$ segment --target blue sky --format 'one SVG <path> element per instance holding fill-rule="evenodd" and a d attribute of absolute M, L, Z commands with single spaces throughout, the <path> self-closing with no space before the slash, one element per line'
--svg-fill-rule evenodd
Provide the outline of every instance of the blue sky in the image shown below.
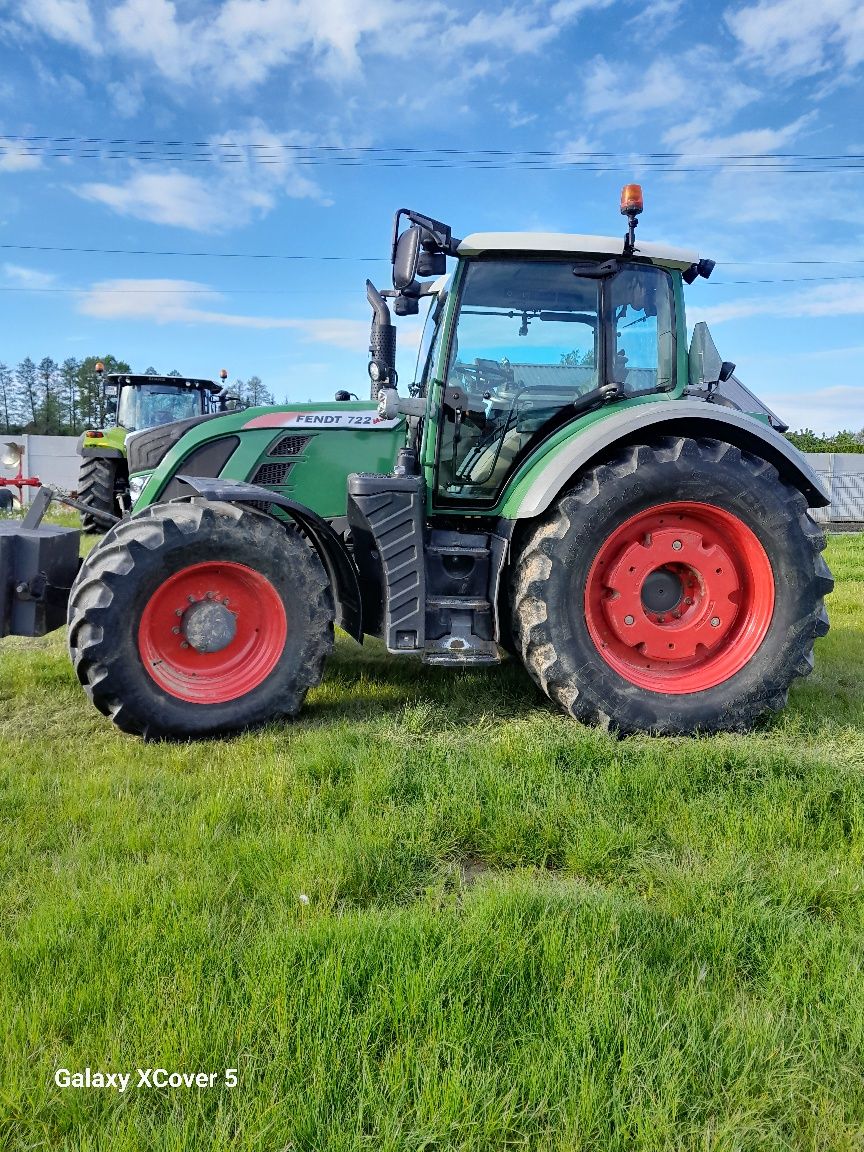
<path fill-rule="evenodd" d="M 688 0 L 523 0 L 519 4 L 348 0 L 0 0 L 0 135 L 74 139 L 64 147 L 0 142 L 0 361 L 113 353 L 141 371 L 149 365 L 201 375 L 261 376 L 280 400 L 323 399 L 342 386 L 365 395 L 369 313 L 363 286 L 366 275 L 385 286 L 392 212 L 407 205 L 449 222 L 456 235 L 497 229 L 624 233 L 617 200 L 622 182 L 640 180 L 647 200 L 638 235 L 695 249 L 719 262 L 711 282 L 695 284 L 688 295 L 688 320 L 707 319 L 722 355 L 737 362 L 739 376 L 795 427 L 864 428 L 864 92 L 864 9 L 857 0 L 775 0 L 709 5 Z M 408 322 L 399 334 L 401 379 L 411 378 L 418 325 Z M 201 256 L 38 251 L 34 247 L 220 254 Z M 116 140 L 178 142 L 171 146 L 116 144 Z"/>

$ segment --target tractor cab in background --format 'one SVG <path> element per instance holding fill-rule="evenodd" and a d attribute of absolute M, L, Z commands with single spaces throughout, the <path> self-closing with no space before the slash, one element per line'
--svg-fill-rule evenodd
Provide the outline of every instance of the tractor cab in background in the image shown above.
<path fill-rule="evenodd" d="M 208 379 L 149 374 L 109 373 L 102 384 L 106 423 L 104 428 L 85 430 L 79 439 L 78 452 L 82 459 L 79 473 L 78 498 L 96 511 L 121 515 L 129 510 L 129 476 L 126 445 L 126 435 L 158 426 L 215 415 L 239 406 L 239 399 L 226 391 L 227 370 L 220 372 L 221 384 Z M 106 526 L 98 517 L 82 513 L 83 525 L 87 531 L 104 532 Z M 97 362 L 96 372 L 101 381 L 105 368 Z"/>

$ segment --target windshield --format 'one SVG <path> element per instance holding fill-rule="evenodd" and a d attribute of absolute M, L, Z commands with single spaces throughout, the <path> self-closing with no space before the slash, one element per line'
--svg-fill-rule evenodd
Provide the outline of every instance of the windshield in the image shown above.
<path fill-rule="evenodd" d="M 668 389 L 674 381 L 674 314 L 671 279 L 666 271 L 650 266 L 613 264 L 607 276 L 596 276 L 598 266 L 570 261 L 481 260 L 469 264 L 463 282 L 457 323 L 449 354 L 439 460 L 439 492 L 448 497 L 473 500 L 494 497 L 520 453 L 569 408 L 602 401 L 601 387 L 614 382 L 621 397 Z"/>
<path fill-rule="evenodd" d="M 199 415 L 202 411 L 201 394 L 197 390 L 169 385 L 124 385 L 121 390 L 116 423 L 130 431 L 136 431 Z"/>

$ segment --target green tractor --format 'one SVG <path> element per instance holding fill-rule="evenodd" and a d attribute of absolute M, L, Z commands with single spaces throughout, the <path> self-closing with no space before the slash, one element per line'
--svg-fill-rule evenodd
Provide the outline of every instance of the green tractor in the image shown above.
<path fill-rule="evenodd" d="M 82 458 L 78 483 L 78 499 L 94 511 L 82 511 L 82 526 L 89 532 L 105 532 L 105 521 L 98 513 L 122 514 L 129 510 L 128 472 L 126 438 L 130 433 L 183 419 L 226 410 L 228 397 L 223 384 L 228 372 L 221 372 L 222 385 L 203 379 L 148 374 L 110 373 L 104 381 L 103 390 L 108 415 L 114 423 L 103 429 L 86 429 L 78 439 L 78 453 Z M 98 362 L 95 370 L 101 380 L 105 367 Z"/>
<path fill-rule="evenodd" d="M 829 503 L 822 482 L 782 434 L 781 421 L 740 383 L 699 323 L 687 348 L 683 288 L 714 265 L 692 252 L 635 240 L 642 191 L 629 185 L 621 202 L 629 221 L 626 238 L 537 233 L 479 233 L 457 240 L 445 224 L 408 209 L 397 211 L 392 242 L 393 290 L 366 289 L 373 311 L 370 371 L 373 399 L 255 408 L 135 432 L 127 441 L 133 515 L 114 526 L 77 571 L 77 533 L 38 524 L 46 492 L 23 531 L 4 540 L 7 598 L 0 617 L 4 630 L 34 634 L 60 623 L 67 596 L 70 653 L 78 677 L 95 706 L 125 731 L 152 737 L 204 736 L 298 713 L 308 690 L 320 682 L 337 624 L 357 641 L 380 636 L 389 652 L 455 668 L 497 664 L 506 652 L 521 661 L 542 692 L 575 719 L 619 731 L 676 734 L 745 729 L 784 705 L 791 682 L 812 669 L 814 641 L 829 628 L 823 600 L 834 584 L 822 557 L 825 537 L 807 511 Z M 397 389 L 394 315 L 414 315 L 425 301 L 428 311 L 415 377 L 404 390 Z"/>

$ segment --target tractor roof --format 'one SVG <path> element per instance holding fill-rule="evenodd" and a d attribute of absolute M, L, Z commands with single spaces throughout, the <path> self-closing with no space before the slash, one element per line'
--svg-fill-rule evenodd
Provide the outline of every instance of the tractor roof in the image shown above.
<path fill-rule="evenodd" d="M 208 379 L 179 376 L 168 376 L 149 374 L 117 373 L 107 373 L 107 379 L 120 385 L 159 386 L 185 387 L 191 390 L 202 390 L 217 393 L 222 391 L 222 386 Z"/>
<path fill-rule="evenodd" d="M 529 232 L 483 232 L 469 235 L 459 243 L 458 255 L 470 256 L 488 252 L 517 253 L 551 253 L 584 254 L 622 257 L 624 243 L 620 237 L 597 236 L 563 233 Z M 647 258 L 655 263 L 672 268 L 685 269 L 698 262 L 700 256 L 694 251 L 656 243 L 637 241 L 633 256 Z"/>

